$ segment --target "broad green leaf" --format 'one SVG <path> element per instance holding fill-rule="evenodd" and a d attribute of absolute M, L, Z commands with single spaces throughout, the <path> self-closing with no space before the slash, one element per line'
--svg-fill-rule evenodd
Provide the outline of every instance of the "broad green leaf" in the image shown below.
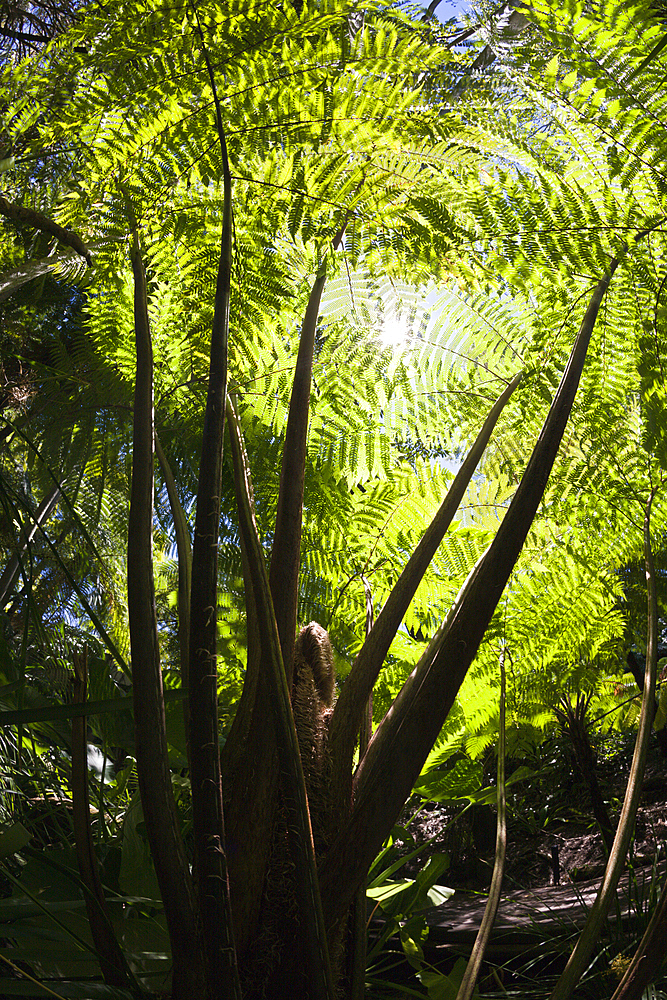
<path fill-rule="evenodd" d="M 19 821 L 0 833 L 0 857 L 5 857 L 13 854 L 19 851 L 30 842 L 32 836 Z"/>

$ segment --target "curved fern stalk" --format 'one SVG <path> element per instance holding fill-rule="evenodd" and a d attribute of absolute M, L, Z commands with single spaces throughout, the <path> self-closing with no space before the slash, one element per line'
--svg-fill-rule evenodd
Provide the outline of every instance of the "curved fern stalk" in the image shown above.
<path fill-rule="evenodd" d="M 645 510 L 644 525 L 644 555 L 647 590 L 647 640 L 646 669 L 639 724 L 631 768 L 623 804 L 616 832 L 599 892 L 590 910 L 582 932 L 563 972 L 551 995 L 551 1000 L 568 1000 L 588 965 L 590 956 L 601 931 L 609 909 L 615 897 L 616 889 L 624 866 L 634 827 L 641 791 L 654 713 L 658 642 L 658 611 L 654 561 L 651 543 L 651 508 L 658 486 L 652 490 Z"/>
<path fill-rule="evenodd" d="M 397 581 L 357 656 L 336 704 L 330 725 L 330 743 L 334 766 L 333 778 L 334 786 L 344 798 L 348 786 L 354 747 L 361 725 L 364 710 L 389 648 L 419 584 L 458 508 L 503 409 L 519 383 L 522 374 L 518 374 L 506 387 L 495 403 L 433 520 Z"/>
<path fill-rule="evenodd" d="M 92 266 L 92 257 L 89 249 L 79 235 L 57 224 L 41 213 L 23 206 L 14 205 L 0 196 L 0 214 L 13 221 L 28 225 L 57 238 L 59 242 L 73 249 L 86 260 L 88 265 Z"/>
<path fill-rule="evenodd" d="M 223 752 L 229 834 L 235 842 L 247 845 L 246 858 L 238 852 L 235 865 L 230 866 L 231 894 L 239 954 L 242 960 L 258 918 L 276 810 L 279 779 L 275 743 L 275 738 L 267 738 L 265 718 L 271 711 L 271 700 L 263 672 L 265 651 L 253 632 L 258 612 L 250 604 L 259 600 L 252 583 L 248 589 L 252 555 L 242 541 L 249 628 L 247 667 L 243 691 L 231 731 Z M 296 629 L 306 451 L 315 336 L 320 304 L 327 277 L 326 257 L 312 285 L 303 319 L 284 444 L 274 540 L 269 573 L 269 582 L 288 686 L 290 690 Z M 347 222 L 347 216 L 331 242 L 333 251 L 341 243 Z"/>
<path fill-rule="evenodd" d="M 497 804 L 498 812 L 495 857 L 490 889 L 482 920 L 473 947 L 472 952 L 457 994 L 456 1000 L 471 1000 L 484 956 L 490 938 L 500 902 L 506 855 L 507 833 L 505 772 L 505 711 L 506 691 L 505 650 L 503 647 L 500 657 L 500 693 L 497 783 Z"/>
<path fill-rule="evenodd" d="M 200 942 L 193 889 L 186 853 L 181 839 L 169 765 L 152 562 L 153 472 L 153 358 L 148 315 L 146 278 L 135 226 L 131 254 L 134 283 L 134 314 L 137 362 L 134 403 L 132 477 L 128 532 L 127 577 L 137 765 L 143 812 L 168 926 L 173 958 L 173 997 L 177 1000 L 204 996 Z"/>
<path fill-rule="evenodd" d="M 251 492 L 247 458 L 237 415 L 232 398 L 228 398 L 227 411 L 234 471 L 234 477 L 240 527 L 247 553 L 267 682 L 270 690 L 280 762 L 280 773 L 285 803 L 288 813 L 288 832 L 296 869 L 296 888 L 300 909 L 300 921 L 307 944 L 306 952 L 312 1000 L 333 1000 L 333 983 L 319 885 L 305 781 L 275 615 L 268 576 L 250 498 Z"/>
<path fill-rule="evenodd" d="M 166 487 L 175 530 L 178 560 L 178 631 L 181 677 L 181 685 L 187 692 L 189 688 L 189 667 L 190 597 L 192 574 L 192 548 L 186 515 L 180 503 L 174 476 L 156 431 L 154 437 L 155 451 Z M 188 736 L 189 704 L 187 693 L 183 700 L 186 734 Z"/>
<path fill-rule="evenodd" d="M 667 882 L 663 887 L 660 902 L 654 912 L 644 935 L 633 958 L 611 1000 L 640 1000 L 645 994 L 646 987 L 657 978 L 667 952 Z"/>
<path fill-rule="evenodd" d="M 10 557 L 0 578 L 0 606 L 4 606 L 20 572 L 19 560 L 32 542 L 41 526 L 48 518 L 55 507 L 60 495 L 60 487 L 55 485 L 39 505 L 33 516 L 33 525 L 29 530 L 24 532 L 20 545 L 20 549 Z"/>
<path fill-rule="evenodd" d="M 87 761 L 86 715 L 72 717 L 72 753 L 71 757 L 72 777 L 73 821 L 77 862 L 81 880 L 86 889 L 84 896 L 89 925 L 105 983 L 110 986 L 129 989 L 133 996 L 140 997 L 144 995 L 130 969 L 119 945 L 110 919 L 93 844 L 91 827 Z M 73 654 L 74 679 L 73 700 L 75 704 L 85 704 L 87 695 L 87 647 L 82 652 Z"/>
<path fill-rule="evenodd" d="M 327 274 L 325 260 L 321 266 L 311 289 L 303 320 L 290 402 L 283 454 L 274 537 L 269 576 L 272 598 L 281 644 L 283 663 L 287 668 L 288 688 L 291 684 L 291 674 L 296 628 L 306 450 L 314 345 L 319 308 Z M 226 753 L 234 754 L 234 745 L 241 733 L 247 734 L 249 719 L 256 710 L 256 700 L 258 693 L 257 676 L 260 668 L 259 655 L 251 658 L 249 649 L 246 678 L 242 698 L 236 714 Z M 263 770 L 256 758 L 256 752 L 253 747 L 253 769 Z"/>
<path fill-rule="evenodd" d="M 365 1000 L 365 977 L 367 957 L 367 879 L 364 880 L 358 890 L 354 901 L 352 930 L 351 957 L 350 963 L 351 973 L 350 1000 Z M 371 692 L 364 711 L 359 737 L 359 759 L 363 758 L 372 737 L 373 697 Z M 366 608 L 365 638 L 367 639 L 373 627 L 374 621 L 373 595 L 369 581 L 362 574 L 361 581 L 365 592 Z"/>
<path fill-rule="evenodd" d="M 547 484 L 573 404 L 599 308 L 619 261 L 612 259 L 608 272 L 596 285 L 552 405 L 516 493 L 490 547 L 471 572 L 445 622 L 410 675 L 375 734 L 354 778 L 354 806 L 348 822 L 343 826 L 320 868 L 322 895 L 328 928 L 334 926 L 343 916 L 409 794 L 453 704 L 458 691 L 473 660 L 524 543 Z"/>
<path fill-rule="evenodd" d="M 190 678 L 189 703 L 189 737 L 194 839 L 194 868 L 205 951 L 207 1000 L 226 1000 L 230 997 L 241 997 L 229 888 L 220 761 L 217 695 L 217 622 L 218 548 L 228 356 L 229 315 L 232 259 L 232 183 L 225 136 L 215 80 L 196 8 L 192 3 L 213 95 L 222 162 L 223 194 L 222 230 L 210 348 L 208 388 L 203 430 L 193 550 L 188 667 Z"/>
<path fill-rule="evenodd" d="M 274 539 L 270 566 L 269 579 L 288 684 L 291 683 L 296 627 L 307 438 L 315 336 L 320 304 L 327 277 L 327 265 L 325 256 L 311 290 L 303 320 L 290 402 L 283 452 Z M 332 241 L 332 251 L 336 250 L 343 237 L 347 221 L 347 217 Z"/>
<path fill-rule="evenodd" d="M 315 334 L 320 303 L 327 275 L 326 257 L 320 268 L 310 293 L 303 321 L 293 382 L 283 452 L 273 548 L 271 558 L 269 578 L 285 667 L 289 686 L 291 679 L 296 627 L 303 499 L 305 476 L 306 447 Z"/>

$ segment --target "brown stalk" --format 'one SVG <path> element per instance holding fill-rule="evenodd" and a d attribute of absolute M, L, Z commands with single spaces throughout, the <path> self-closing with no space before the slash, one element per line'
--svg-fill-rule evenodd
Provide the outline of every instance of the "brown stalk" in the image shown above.
<path fill-rule="evenodd" d="M 208 389 L 203 431 L 192 561 L 189 652 L 189 742 L 194 840 L 194 872 L 203 932 L 208 1000 L 226 1000 L 230 997 L 241 997 L 229 891 L 220 759 L 217 696 L 217 569 L 228 352 L 229 316 L 232 258 L 232 186 L 226 140 L 214 76 L 196 8 L 192 3 L 214 101 L 222 164 L 223 208 L 221 243 L 211 335 Z"/>
<path fill-rule="evenodd" d="M 344 787 L 349 781 L 353 753 L 364 710 L 389 648 L 418 586 L 421 581 L 459 506 L 503 409 L 520 381 L 520 373 L 509 384 L 495 402 L 467 456 L 457 473 L 445 499 L 398 579 L 356 658 L 336 704 L 330 725 L 330 743 L 334 766 L 333 782 L 345 798 Z"/>
<path fill-rule="evenodd" d="M 85 906 L 94 947 L 98 956 L 105 983 L 109 986 L 129 989 L 133 996 L 140 997 L 144 995 L 128 966 L 113 929 L 100 876 L 92 838 L 88 776 L 86 728 L 86 716 L 72 718 L 72 778 L 73 824 L 77 862 L 80 876 L 85 889 Z M 73 703 L 84 704 L 87 699 L 87 647 L 81 652 L 73 652 L 74 679 L 73 690 Z"/>
<path fill-rule="evenodd" d="M 367 922 L 367 879 L 364 879 L 356 894 L 353 905 L 351 943 L 350 972 L 350 1000 L 364 1000 L 366 972 L 368 931 Z M 372 737 L 373 697 L 371 692 L 364 710 L 359 737 L 359 759 L 363 758 Z M 365 636 L 367 640 L 374 624 L 374 611 L 372 591 L 368 580 L 363 575 L 361 578 L 366 600 L 366 615 Z"/>
<path fill-rule="evenodd" d="M 133 233 L 131 258 L 134 280 L 134 316 L 137 362 L 134 401 L 132 477 L 128 533 L 127 577 L 137 765 L 144 818 L 166 916 L 173 956 L 173 1000 L 185 1000 L 204 995 L 200 939 L 197 929 L 195 904 L 187 857 L 181 839 L 169 765 L 154 589 L 152 553 L 153 486 L 153 359 L 147 303 L 146 277 L 134 221 L 128 201 Z"/>
<path fill-rule="evenodd" d="M 309 407 L 315 334 L 321 298 L 326 280 L 326 264 L 320 270 L 312 287 L 304 316 L 292 389 L 283 453 L 273 549 L 271 558 L 269 579 L 288 682 L 290 685 L 296 628 L 302 518 Z"/>
<path fill-rule="evenodd" d="M 644 554 L 647 590 L 647 641 L 646 668 L 639 723 L 632 763 L 622 809 L 618 821 L 616 832 L 599 892 L 589 911 L 586 922 L 572 954 L 551 995 L 551 1000 L 567 1000 L 572 994 L 586 968 L 616 893 L 617 886 L 624 867 L 634 827 L 637 809 L 639 804 L 654 711 L 659 622 L 654 564 L 650 534 L 651 508 L 656 489 L 651 494 L 645 510 L 644 529 Z"/>
<path fill-rule="evenodd" d="M 272 726 L 270 697 L 264 677 L 262 654 L 256 633 L 253 589 L 247 565 L 248 557 L 242 540 L 249 634 L 246 680 L 232 729 L 223 750 L 228 834 L 235 851 L 230 870 L 230 882 L 238 949 L 242 961 L 256 929 L 277 804 L 278 768 L 275 738 L 266 728 Z M 272 598 L 281 641 L 282 659 L 290 686 L 296 626 L 306 447 L 315 335 L 320 302 L 326 279 L 326 266 L 324 262 L 312 286 L 304 316 L 284 443 L 276 526 L 269 576 Z M 332 247 L 337 247 L 343 237 L 347 217 L 332 240 Z"/>
<path fill-rule="evenodd" d="M 28 225 L 57 238 L 59 242 L 73 249 L 86 260 L 88 265 L 92 266 L 92 259 L 90 251 L 81 238 L 75 233 L 57 224 L 39 212 L 23 206 L 13 204 L 0 196 L 0 214 L 13 221 Z"/>
<path fill-rule="evenodd" d="M 244 541 L 255 601 L 257 620 L 267 685 L 270 691 L 280 766 L 280 775 L 284 801 L 288 812 L 288 830 L 296 871 L 296 886 L 301 927 L 306 940 L 306 956 L 312 1000 L 333 1000 L 332 976 L 322 909 L 309 810 L 303 770 L 269 583 L 263 551 L 257 530 L 252 504 L 248 462 L 237 413 L 232 399 L 228 398 L 227 409 L 240 528 Z"/>
<path fill-rule="evenodd" d="M 320 304 L 327 277 L 326 257 L 320 268 L 310 293 L 303 320 L 284 442 L 274 540 L 270 566 L 269 579 L 288 682 L 291 686 L 292 669 L 296 631 L 303 502 L 310 397 L 315 337 Z M 332 249 L 336 249 L 343 237 L 347 219 L 332 241 Z"/>
<path fill-rule="evenodd" d="M 340 921 L 406 800 L 450 710 L 460 686 L 475 655 L 520 552 L 545 489 L 571 411 L 599 308 L 618 263 L 613 259 L 608 274 L 598 282 L 587 309 L 558 390 L 519 487 L 492 544 L 470 574 L 444 624 L 409 677 L 378 729 L 357 771 L 354 783 L 354 806 L 348 822 L 344 824 L 321 866 L 320 877 L 327 928 L 333 928 Z"/>

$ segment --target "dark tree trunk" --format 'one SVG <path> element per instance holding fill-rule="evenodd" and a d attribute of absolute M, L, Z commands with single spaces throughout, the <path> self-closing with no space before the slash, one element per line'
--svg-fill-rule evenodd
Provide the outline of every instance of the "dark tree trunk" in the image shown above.
<path fill-rule="evenodd" d="M 194 870 L 204 944 L 207 1000 L 227 1000 L 241 997 L 230 898 L 220 759 L 217 693 L 217 656 L 218 550 L 228 352 L 229 318 L 232 257 L 232 184 L 225 136 L 213 72 L 197 12 L 193 4 L 213 98 L 222 163 L 223 201 L 222 231 L 210 349 L 208 389 L 202 439 L 192 563 L 189 652 L 187 663 L 189 674 L 189 746 L 194 838 Z"/>
<path fill-rule="evenodd" d="M 248 682 L 244 689 L 233 728 L 224 750 L 223 761 L 225 775 L 229 841 L 233 852 L 230 867 L 230 889 L 241 962 L 257 928 L 278 804 L 279 771 L 272 702 L 265 650 L 257 644 L 248 650 Z M 291 683 L 296 625 L 307 435 L 315 337 L 320 302 L 326 279 L 326 269 L 323 265 L 312 286 L 303 320 L 284 444 L 274 542 L 269 573 L 269 583 L 288 687 Z M 251 623 L 257 611 L 251 572 L 248 566 L 244 582 L 253 602 Z M 334 237 L 334 247 L 340 242 L 342 231 Z M 246 565 L 251 556 L 243 556 Z"/>
<path fill-rule="evenodd" d="M 143 812 L 168 926 L 173 958 L 173 1000 L 186 1000 L 203 996 L 202 958 L 192 883 L 187 859 L 180 834 L 169 765 L 154 589 L 152 554 L 153 486 L 153 359 L 147 305 L 146 277 L 136 235 L 131 254 L 134 279 L 134 314 L 137 360 L 134 408 L 132 479 L 128 534 L 127 579 L 137 765 Z"/>
<path fill-rule="evenodd" d="M 267 996 L 278 995 L 284 985 L 289 984 L 289 994 L 297 1000 L 333 1000 L 333 985 L 326 931 L 323 916 L 302 754 L 302 733 L 297 734 L 295 722 L 299 697 L 295 694 L 295 709 L 293 714 L 267 571 L 252 509 L 247 460 L 238 417 L 230 399 L 228 409 L 238 511 L 251 578 L 260 643 L 266 667 L 266 686 L 269 692 L 274 723 L 287 837 L 273 838 L 274 847 L 286 838 L 294 866 L 294 875 L 285 877 L 286 898 L 295 895 L 298 908 L 298 923 L 294 923 L 287 905 L 277 934 L 288 947 L 282 950 L 280 967 L 268 978 Z M 333 663 L 330 657 L 327 682 L 329 701 L 333 693 Z M 297 659 L 311 664 L 311 676 L 315 669 L 315 660 L 300 650 Z M 309 646 L 317 646 L 317 638 L 310 637 Z M 323 635 L 328 639 L 324 630 L 316 626 Z"/>
<path fill-rule="evenodd" d="M 639 691 L 643 693 L 644 685 L 644 671 L 638 661 L 636 656 L 632 650 L 628 651 L 626 661 L 638 687 Z M 656 731 L 656 735 L 659 747 L 663 756 L 667 756 L 667 727 L 663 727 Z M 654 704 L 654 710 L 653 717 L 655 718 L 658 708 L 657 699 Z M 658 658 L 667 654 L 664 650 L 658 650 Z"/>

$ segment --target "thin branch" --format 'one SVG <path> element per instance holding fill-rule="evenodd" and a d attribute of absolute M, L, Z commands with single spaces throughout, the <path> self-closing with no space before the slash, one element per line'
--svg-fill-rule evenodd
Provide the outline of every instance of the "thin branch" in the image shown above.
<path fill-rule="evenodd" d="M 315 338 L 320 304 L 327 277 L 326 256 L 311 289 L 303 321 L 293 382 L 283 451 L 273 547 L 271 558 L 269 578 L 284 662 L 290 686 L 296 629 L 303 505 L 309 410 Z M 347 221 L 347 213 L 342 225 L 332 240 L 332 249 L 336 249 L 342 239 Z"/>
<path fill-rule="evenodd" d="M 657 662 L 659 620 L 654 562 L 651 541 L 651 509 L 656 490 L 653 489 L 645 510 L 644 531 L 644 554 L 647 590 L 647 641 L 646 668 L 638 732 L 623 805 L 602 883 L 577 943 L 551 995 L 550 1000 L 567 1000 L 572 994 L 587 966 L 592 952 L 600 934 L 609 909 L 616 895 L 616 890 L 625 862 L 633 831 L 640 798 L 654 711 Z"/>
<path fill-rule="evenodd" d="M 92 257 L 89 249 L 80 237 L 75 233 L 57 224 L 39 212 L 29 208 L 10 203 L 0 196 L 0 214 L 13 221 L 25 224 L 56 237 L 61 243 L 73 249 L 86 260 L 88 265 L 92 266 Z"/>
<path fill-rule="evenodd" d="M 500 657 L 500 696 L 497 782 L 497 828 L 494 866 L 489 893 L 483 916 L 467 966 L 455 1000 L 471 1000 L 485 953 L 488 945 L 500 902 L 505 862 L 507 839 L 506 795 L 505 778 L 505 708 L 506 694 L 505 649 L 503 648 Z"/>
<path fill-rule="evenodd" d="M 51 40 L 53 36 L 42 36 L 24 32 L 23 31 L 10 29 L 4 26 L 0 26 L 0 36 L 30 43 L 45 43 Z"/>
<path fill-rule="evenodd" d="M 390 646 L 418 586 L 460 505 L 462 498 L 479 463 L 500 415 L 519 382 L 521 376 L 517 375 L 498 398 L 456 476 L 445 499 L 397 581 L 354 663 L 336 704 L 330 726 L 330 742 L 334 764 L 334 785 L 341 787 L 350 771 L 352 753 L 361 724 L 362 714 Z"/>
<path fill-rule="evenodd" d="M 377 731 L 355 776 L 352 812 L 322 862 L 320 870 L 323 902 L 328 926 L 333 926 L 342 917 L 401 809 L 439 733 L 480 644 L 520 552 L 546 488 L 576 394 L 598 312 L 618 262 L 613 259 L 608 272 L 595 287 L 559 387 L 519 487 L 492 544 L 470 574 L 446 620 L 399 693 Z M 358 703 L 348 706 L 358 716 L 366 699 L 366 685 L 359 685 Z M 368 675 L 379 669 L 378 663 L 370 661 L 367 668 Z M 351 673 L 342 691 L 336 711 L 353 677 Z M 369 638 L 371 643 L 379 625 L 379 618 Z"/>

